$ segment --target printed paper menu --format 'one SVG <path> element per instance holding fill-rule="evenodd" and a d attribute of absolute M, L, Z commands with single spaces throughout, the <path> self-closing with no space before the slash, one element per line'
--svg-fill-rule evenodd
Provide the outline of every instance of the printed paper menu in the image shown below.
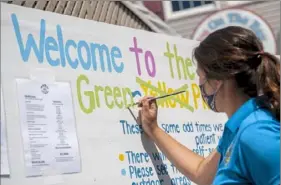
<path fill-rule="evenodd" d="M 20 112 L 22 133 L 24 148 L 26 175 L 29 176 L 33 176 L 46 175 L 49 171 L 53 174 L 74 173 L 80 172 L 80 158 L 76 130 L 71 90 L 69 83 L 61 83 L 45 84 L 40 82 L 27 79 L 17 79 L 18 89 L 18 96 Z"/>

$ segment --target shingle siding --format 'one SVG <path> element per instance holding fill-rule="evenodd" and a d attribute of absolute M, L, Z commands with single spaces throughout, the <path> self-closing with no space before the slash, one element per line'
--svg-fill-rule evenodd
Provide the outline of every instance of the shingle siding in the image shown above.
<path fill-rule="evenodd" d="M 26 7 L 38 9 L 58 13 L 78 17 L 84 19 L 86 19 L 118 25 L 123 26 L 139 29 L 150 31 L 152 31 L 150 27 L 143 22 L 138 16 L 133 13 L 125 6 L 119 1 L 90 1 L 74 0 L 70 1 L 50 0 L 51 1 L 43 0 L 26 0 L 24 1 L 14 0 L 7 3 L 9 3 Z"/>

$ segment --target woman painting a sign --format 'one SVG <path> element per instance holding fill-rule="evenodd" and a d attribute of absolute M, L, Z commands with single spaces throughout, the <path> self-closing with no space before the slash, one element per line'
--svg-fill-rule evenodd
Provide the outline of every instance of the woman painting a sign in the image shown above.
<path fill-rule="evenodd" d="M 216 185 L 244 184 L 267 185 L 275 185 L 280 184 L 280 64 L 278 59 L 274 55 L 263 51 L 263 46 L 261 42 L 252 31 L 241 27 L 231 26 L 216 31 L 212 33 L 200 43 L 200 44 L 194 51 L 194 56 L 198 65 L 197 71 L 202 94 L 205 101 L 214 112 L 225 112 L 229 119 L 225 126 L 223 134 L 217 149 L 206 158 L 201 157 L 179 143 L 158 127 L 157 122 L 157 106 L 156 102 L 149 99 L 152 97 L 145 97 L 140 100 L 141 108 L 138 119 L 144 130 L 147 134 L 165 154 L 168 158 L 180 171 L 194 182 L 201 185 L 213 184 Z"/>

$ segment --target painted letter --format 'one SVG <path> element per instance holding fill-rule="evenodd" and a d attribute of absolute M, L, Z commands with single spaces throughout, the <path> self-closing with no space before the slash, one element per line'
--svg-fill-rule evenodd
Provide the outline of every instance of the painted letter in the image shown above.
<path fill-rule="evenodd" d="M 142 53 L 143 51 L 142 49 L 137 47 L 137 38 L 135 37 L 133 38 L 134 46 L 129 48 L 130 51 L 135 53 L 136 60 L 137 66 L 138 75 L 141 75 L 141 71 L 139 57 L 139 53 Z"/>
<path fill-rule="evenodd" d="M 18 20 L 16 14 L 12 14 L 11 16 L 14 28 L 14 29 L 18 43 L 18 44 L 22 58 L 24 62 L 27 62 L 29 58 L 31 50 L 32 47 L 37 58 L 38 62 L 42 63 L 43 61 L 44 55 L 43 57 L 44 51 L 45 31 L 45 20 L 43 19 L 41 19 L 40 26 L 40 32 L 39 49 L 38 47 L 32 34 L 29 34 L 27 39 L 26 46 L 24 49 L 23 39 L 20 30 Z"/>
<path fill-rule="evenodd" d="M 87 109 L 85 106 L 82 101 L 83 101 L 82 98 L 83 98 L 81 92 L 81 82 L 83 81 L 87 83 L 85 84 L 89 84 L 89 79 L 84 75 L 80 75 L 77 79 L 77 92 L 78 100 L 80 107 L 83 112 L 87 114 L 92 113 L 94 108 L 95 108 L 95 100 L 93 91 L 84 91 L 84 95 L 87 97 L 88 97 L 89 106 Z"/>

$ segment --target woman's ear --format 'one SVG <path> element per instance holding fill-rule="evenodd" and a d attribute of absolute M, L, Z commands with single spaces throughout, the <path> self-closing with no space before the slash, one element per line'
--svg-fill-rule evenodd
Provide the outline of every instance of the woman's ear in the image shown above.
<path fill-rule="evenodd" d="M 223 81 L 221 80 L 212 80 L 214 81 L 213 84 L 214 82 L 214 87 L 216 90 L 216 91 L 220 89 L 223 84 Z"/>

